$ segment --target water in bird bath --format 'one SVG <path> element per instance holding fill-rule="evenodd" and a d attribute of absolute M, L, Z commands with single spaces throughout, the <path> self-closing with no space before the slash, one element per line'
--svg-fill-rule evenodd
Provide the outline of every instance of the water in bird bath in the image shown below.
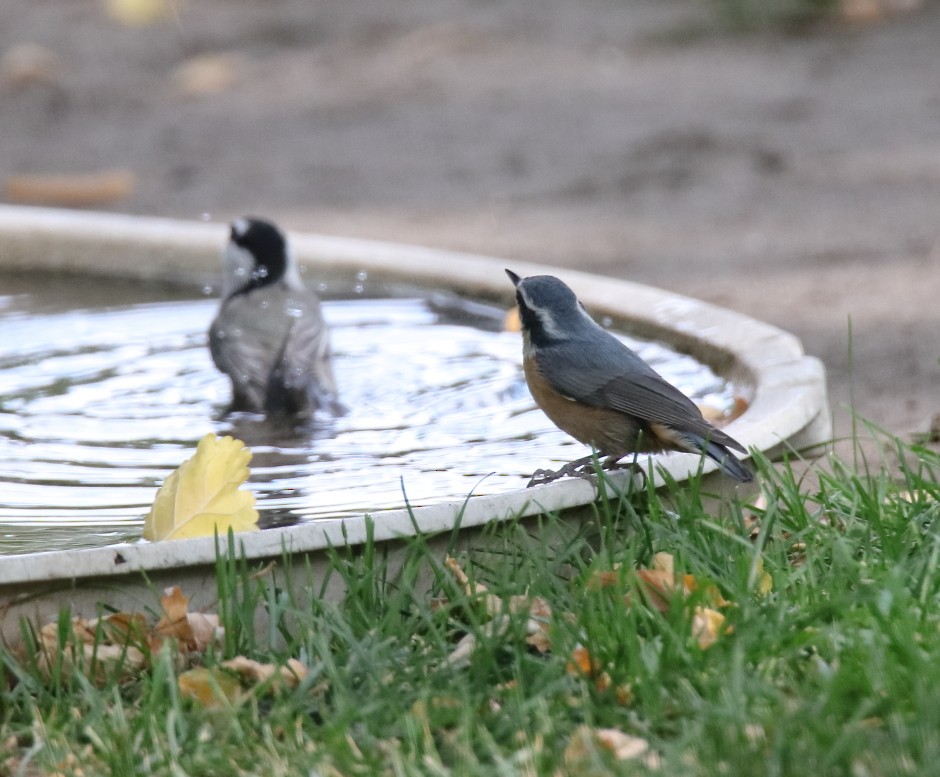
<path fill-rule="evenodd" d="M 522 488 L 533 471 L 582 456 L 587 450 L 558 430 L 534 407 L 522 376 L 520 334 L 503 330 L 505 310 L 439 293 L 383 288 L 362 277 L 321 283 L 325 317 L 331 327 L 335 372 L 348 413 L 304 428 L 291 429 L 249 414 L 222 415 L 230 393 L 229 380 L 213 367 L 206 345 L 206 330 L 218 306 L 213 292 L 85 276 L 0 273 L 0 555 L 137 540 L 157 487 L 208 431 L 242 438 L 253 450 L 250 482 L 264 526 L 369 513 L 379 520 L 384 509 L 421 505 Z M 695 360 L 659 345 L 623 338 L 668 379 L 702 404 L 728 411 L 734 403 L 732 387 Z"/>

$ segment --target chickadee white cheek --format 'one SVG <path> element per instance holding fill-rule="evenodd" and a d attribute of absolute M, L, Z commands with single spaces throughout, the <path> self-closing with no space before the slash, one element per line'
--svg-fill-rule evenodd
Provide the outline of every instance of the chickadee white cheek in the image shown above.
<path fill-rule="evenodd" d="M 255 262 L 250 252 L 234 243 L 230 242 L 226 247 L 223 253 L 223 277 L 222 300 L 226 299 L 249 282 L 252 278 L 255 270 Z"/>

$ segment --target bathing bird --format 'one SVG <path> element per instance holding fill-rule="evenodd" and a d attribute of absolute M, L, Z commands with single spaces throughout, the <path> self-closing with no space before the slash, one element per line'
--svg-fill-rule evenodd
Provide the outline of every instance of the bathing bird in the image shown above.
<path fill-rule="evenodd" d="M 554 276 L 541 275 L 522 278 L 508 269 L 506 273 L 515 286 L 523 336 L 523 364 L 527 385 L 537 405 L 556 426 L 580 442 L 593 446 L 605 458 L 603 468 L 613 468 L 624 455 L 678 450 L 703 455 L 715 460 L 722 472 L 740 482 L 752 481 L 754 475 L 728 449 L 747 452 L 741 444 L 706 421 L 697 406 L 647 364 L 637 354 L 592 319 L 569 286 Z M 586 474 L 591 456 L 571 462 L 556 472 L 537 471 L 529 485 L 545 484 L 565 475 Z"/>
<path fill-rule="evenodd" d="M 214 364 L 231 379 L 232 387 L 231 411 L 244 410 L 278 417 L 309 418 L 318 410 L 336 413 L 341 411 L 331 360 L 329 335 L 318 297 L 304 286 L 284 233 L 270 221 L 245 216 L 231 223 L 230 236 L 222 256 L 223 276 L 220 308 L 209 329 L 209 347 Z"/>

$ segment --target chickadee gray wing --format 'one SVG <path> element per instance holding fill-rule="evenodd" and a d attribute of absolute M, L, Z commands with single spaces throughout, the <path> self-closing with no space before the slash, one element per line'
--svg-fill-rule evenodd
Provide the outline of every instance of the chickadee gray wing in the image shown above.
<path fill-rule="evenodd" d="M 238 295 L 227 300 L 210 327 L 209 336 L 210 353 L 216 366 L 230 377 L 233 387 L 233 409 L 261 410 L 265 406 L 268 387 L 266 380 L 273 370 L 289 329 L 288 323 L 279 318 L 256 316 L 258 301 L 251 295 Z"/>
<path fill-rule="evenodd" d="M 285 392 L 307 395 L 303 398 L 315 408 L 323 408 L 336 412 L 340 407 L 337 398 L 338 390 L 331 362 L 331 352 L 328 330 L 321 313 L 319 300 L 313 294 L 291 291 L 286 301 L 289 325 L 271 381 L 278 381 Z"/>
<path fill-rule="evenodd" d="M 540 364 L 553 365 L 551 369 L 540 369 L 541 373 L 559 393 L 589 406 L 610 409 L 636 417 L 647 423 L 661 425 L 683 432 L 688 432 L 746 453 L 740 444 L 707 422 L 694 402 L 661 376 L 640 357 L 606 331 L 602 342 L 593 338 L 590 348 L 577 341 L 568 341 L 547 348 L 537 357 Z"/>

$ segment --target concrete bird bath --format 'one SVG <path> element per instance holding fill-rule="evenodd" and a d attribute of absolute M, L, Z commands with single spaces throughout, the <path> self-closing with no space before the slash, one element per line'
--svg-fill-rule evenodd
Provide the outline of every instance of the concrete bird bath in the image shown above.
<path fill-rule="evenodd" d="M 652 288 L 573 271 L 417 247 L 308 234 L 291 235 L 296 259 L 320 272 L 367 273 L 370 279 L 457 292 L 467 297 L 512 302 L 512 290 L 502 269 L 507 265 L 523 276 L 544 273 L 562 276 L 595 316 L 609 316 L 638 337 L 658 340 L 691 355 L 731 381 L 748 402 L 747 410 L 725 428 L 734 438 L 770 457 L 824 443 L 832 436 L 823 369 L 818 360 L 805 356 L 798 340 L 779 329 L 715 306 Z M 77 615 L 95 616 L 100 602 L 119 609 L 138 610 L 154 601 L 152 590 L 175 584 L 192 596 L 194 608 L 210 606 L 215 595 L 216 539 L 205 538 L 151 543 L 130 543 L 80 550 L 56 550 L 0 558 L 0 630 L 5 640 L 16 641 L 22 616 L 46 621 L 67 603 Z M 218 276 L 220 248 L 226 237 L 225 225 L 114 215 L 0 206 L 0 268 L 36 268 L 184 284 L 201 284 Z M 240 552 L 251 560 L 280 559 L 285 552 L 305 557 L 304 574 L 323 572 L 329 547 L 363 544 L 368 534 L 394 549 L 397 541 L 419 532 L 430 535 L 450 531 L 458 520 L 469 541 L 484 523 L 551 512 L 576 522 L 596 498 L 595 487 L 583 479 L 565 479 L 548 485 L 406 509 L 386 510 L 373 518 L 365 514 L 317 521 L 235 536 Z M 680 481 L 699 469 L 700 459 L 689 454 L 657 457 L 655 464 Z M 340 590 L 328 588 L 326 595 L 342 595 Z"/>

